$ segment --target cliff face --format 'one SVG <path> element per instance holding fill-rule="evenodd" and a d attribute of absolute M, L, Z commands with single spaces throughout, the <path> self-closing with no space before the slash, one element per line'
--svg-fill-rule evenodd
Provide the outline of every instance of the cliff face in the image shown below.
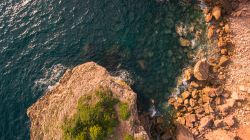
<path fill-rule="evenodd" d="M 32 140 L 49 139 L 57 139 L 55 140 L 63 139 L 62 125 L 65 119 L 69 119 L 76 113 L 77 103 L 80 97 L 89 95 L 94 91 L 101 87 L 109 88 L 117 99 L 128 104 L 130 111 L 131 115 L 129 119 L 125 121 L 120 120 L 120 122 L 116 128 L 115 127 L 114 138 L 119 139 L 123 139 L 124 135 L 127 134 L 133 135 L 135 138 L 144 137 L 144 139 L 148 139 L 148 136 L 139 122 L 138 117 L 136 102 L 137 95 L 132 90 L 132 89 L 121 80 L 119 78 L 113 77 L 108 73 L 106 69 L 100 66 L 93 62 L 89 62 L 84 64 L 83 64 L 76 67 L 71 70 L 66 71 L 66 72 L 61 79 L 57 85 L 50 91 L 49 91 L 35 103 L 30 107 L 28 108 L 27 113 L 31 121 L 30 136 Z"/>

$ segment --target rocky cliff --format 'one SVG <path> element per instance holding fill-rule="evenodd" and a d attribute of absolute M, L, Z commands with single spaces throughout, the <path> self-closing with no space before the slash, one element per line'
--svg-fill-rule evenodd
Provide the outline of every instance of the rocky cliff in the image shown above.
<path fill-rule="evenodd" d="M 100 66 L 93 62 L 90 62 L 83 64 L 76 67 L 71 70 L 67 70 L 57 85 L 55 85 L 53 89 L 49 91 L 35 103 L 30 107 L 28 108 L 27 113 L 30 119 L 31 123 L 30 132 L 30 136 L 32 140 L 49 139 L 57 139 L 55 140 L 63 139 L 63 134 L 62 125 L 65 119 L 69 119 L 76 113 L 77 109 L 77 103 L 80 97 L 89 95 L 98 88 L 103 87 L 107 88 L 112 91 L 113 96 L 121 102 L 127 103 L 129 106 L 129 110 L 131 114 L 128 120 L 119 120 L 119 125 L 115 128 L 113 137 L 117 139 L 123 139 L 125 134 L 129 134 L 136 138 L 140 138 L 149 139 L 147 134 L 143 127 L 140 124 L 138 117 L 136 102 L 137 98 L 136 94 L 132 90 L 127 84 L 120 79 L 116 77 L 112 77 L 106 69 Z"/>

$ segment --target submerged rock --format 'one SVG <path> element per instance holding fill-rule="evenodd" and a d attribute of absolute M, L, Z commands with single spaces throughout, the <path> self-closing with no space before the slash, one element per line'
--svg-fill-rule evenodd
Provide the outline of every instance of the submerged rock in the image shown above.
<path fill-rule="evenodd" d="M 128 85 L 124 82 L 122 82 L 116 78 L 111 76 L 106 69 L 100 66 L 93 62 L 90 62 L 83 64 L 76 67 L 71 70 L 68 70 L 63 76 L 59 82 L 51 91 L 49 91 L 35 103 L 30 107 L 28 108 L 27 113 L 31 121 L 30 134 L 30 140 L 47 139 L 52 139 L 59 140 L 63 139 L 63 133 L 62 126 L 65 120 L 71 118 L 77 111 L 77 106 L 78 100 L 82 97 L 93 96 L 92 92 L 102 87 L 108 88 L 112 93 L 114 98 L 117 98 L 120 102 L 124 102 L 128 104 L 130 113 L 130 118 L 126 121 L 119 121 L 119 123 L 114 130 L 113 137 L 119 139 L 123 139 L 125 134 L 129 134 L 133 136 L 140 137 L 145 139 L 149 139 L 148 135 L 144 129 L 140 124 L 138 117 L 136 101 L 137 96 Z M 137 122 L 132 124 L 131 122 Z"/>
<path fill-rule="evenodd" d="M 179 41 L 181 46 L 186 47 L 191 46 L 191 41 L 188 40 L 181 37 Z"/>

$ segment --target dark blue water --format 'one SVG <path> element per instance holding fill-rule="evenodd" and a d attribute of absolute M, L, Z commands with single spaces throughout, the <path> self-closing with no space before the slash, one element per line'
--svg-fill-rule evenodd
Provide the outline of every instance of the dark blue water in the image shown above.
<path fill-rule="evenodd" d="M 66 69 L 91 60 L 96 62 L 113 72 L 121 69 L 125 69 L 130 72 L 135 82 L 132 86 L 142 99 L 154 98 L 160 101 L 166 100 L 170 88 L 175 86 L 175 79 L 188 61 L 187 52 L 179 46 L 177 34 L 175 32 L 175 25 L 180 22 L 187 23 L 191 20 L 197 18 L 197 11 L 191 8 L 184 7 L 177 1 L 170 2 L 167 4 L 158 4 L 152 0 L 1 0 L 0 5 L 0 140 L 17 139 L 29 139 L 29 121 L 26 115 L 26 109 L 40 97 L 41 97 L 49 86 L 55 84 Z"/>

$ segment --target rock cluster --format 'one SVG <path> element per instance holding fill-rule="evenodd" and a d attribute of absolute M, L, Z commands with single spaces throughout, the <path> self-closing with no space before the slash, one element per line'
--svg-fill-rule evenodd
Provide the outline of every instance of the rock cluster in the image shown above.
<path fill-rule="evenodd" d="M 210 57 L 206 59 L 200 60 L 195 64 L 193 69 L 189 69 L 184 72 L 184 77 L 188 84 L 188 87 L 182 91 L 179 95 L 169 98 L 168 103 L 174 107 L 177 111 L 176 116 L 176 121 L 190 129 L 195 136 L 201 138 L 205 138 L 205 134 L 209 131 L 213 129 L 229 129 L 235 126 L 236 119 L 228 113 L 232 110 L 238 100 L 237 95 L 229 93 L 228 91 L 225 91 L 223 86 L 226 76 L 226 71 L 225 67 L 229 64 L 230 60 L 231 51 L 230 51 L 232 44 L 229 36 L 230 30 L 229 26 L 222 16 L 224 12 L 222 10 L 224 8 L 217 4 L 214 5 L 210 2 L 207 1 L 211 7 L 204 8 L 205 20 L 208 24 L 207 33 L 207 37 L 211 43 L 217 45 L 214 49 L 214 53 L 216 54 L 216 57 Z"/>

